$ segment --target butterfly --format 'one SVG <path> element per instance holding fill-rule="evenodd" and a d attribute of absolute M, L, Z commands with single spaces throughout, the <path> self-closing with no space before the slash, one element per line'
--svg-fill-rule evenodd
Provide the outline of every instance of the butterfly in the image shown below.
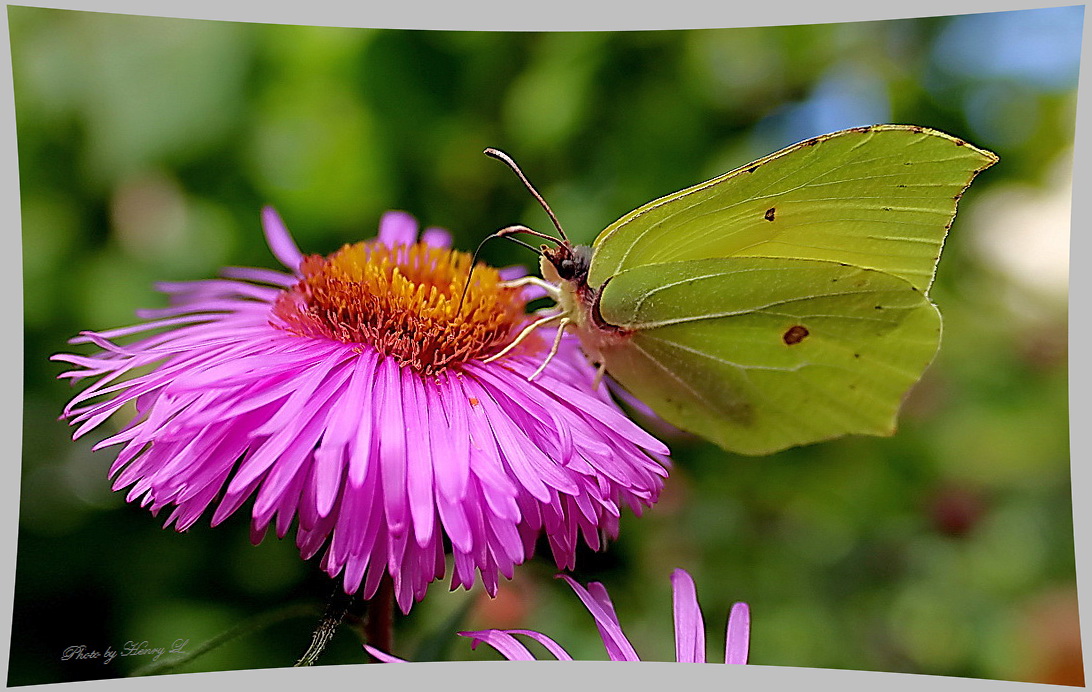
<path fill-rule="evenodd" d="M 848 129 L 808 139 L 702 183 L 658 199 L 629 212 L 603 230 L 591 246 L 571 244 L 551 210 L 509 156 L 492 148 L 484 153 L 507 162 L 546 210 L 562 238 L 556 239 L 520 225 L 506 227 L 493 236 L 527 233 L 555 241 L 556 247 L 540 246 L 541 279 L 529 277 L 556 301 L 556 309 L 531 324 L 527 331 L 554 320 L 559 324 L 554 352 L 565 329 L 575 332 L 588 359 L 664 420 L 738 454 L 759 455 L 851 434 L 893 435 L 900 404 L 940 349 L 941 315 L 927 294 L 959 200 L 976 175 L 998 161 L 998 156 L 950 135 L 921 126 L 888 124 Z"/>

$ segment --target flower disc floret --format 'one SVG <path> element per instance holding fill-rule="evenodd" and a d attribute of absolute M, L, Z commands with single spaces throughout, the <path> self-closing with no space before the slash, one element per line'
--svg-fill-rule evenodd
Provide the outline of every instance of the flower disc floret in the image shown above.
<path fill-rule="evenodd" d="M 368 345 L 420 373 L 434 375 L 456 365 L 491 355 L 512 340 L 516 327 L 526 320 L 519 289 L 505 286 L 497 270 L 480 263 L 471 273 L 471 255 L 419 242 L 406 246 L 389 247 L 378 240 L 347 245 L 327 258 L 316 255 L 306 257 L 300 265 L 301 280 L 277 299 L 272 311 L 279 321 L 273 323 L 297 335 Z"/>

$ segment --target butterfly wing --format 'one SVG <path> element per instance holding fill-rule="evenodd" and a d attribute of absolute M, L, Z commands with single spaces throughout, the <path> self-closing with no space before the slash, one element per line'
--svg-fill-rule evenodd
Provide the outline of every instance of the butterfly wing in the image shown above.
<path fill-rule="evenodd" d="M 829 260 L 881 271 L 906 279 L 921 290 L 928 289 L 959 198 L 976 174 L 996 162 L 997 156 L 946 134 L 917 126 L 879 125 L 842 131 L 807 140 L 701 184 L 654 201 L 627 214 L 603 231 L 595 242 L 588 284 L 598 286 L 621 271 L 649 264 L 732 256 L 753 256 Z"/>
<path fill-rule="evenodd" d="M 905 279 L 882 272 L 826 261 L 774 258 L 723 258 L 639 266 L 612 277 L 601 292 L 600 311 L 605 320 L 630 332 L 628 337 L 599 349 L 611 376 L 670 423 L 708 438 L 728 450 L 748 454 L 762 454 L 852 433 L 892 435 L 899 404 L 937 352 L 941 328 L 940 314 L 920 289 Z"/>

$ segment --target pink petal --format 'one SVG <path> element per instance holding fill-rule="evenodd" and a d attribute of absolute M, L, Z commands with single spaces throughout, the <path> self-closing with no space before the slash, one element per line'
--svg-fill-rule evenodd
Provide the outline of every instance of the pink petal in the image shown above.
<path fill-rule="evenodd" d="M 537 641 L 550 651 L 558 660 L 567 661 L 573 660 L 571 656 L 558 644 L 552 639 L 543 634 L 534 631 L 521 629 L 507 630 L 513 634 L 522 634 L 531 638 Z"/>
<path fill-rule="evenodd" d="M 741 602 L 737 602 L 732 606 L 727 626 L 725 664 L 746 664 L 748 659 L 750 627 L 750 614 L 748 604 Z"/>
<path fill-rule="evenodd" d="M 535 660 L 532 658 L 516 658 L 506 654 L 501 647 L 505 644 L 511 646 L 512 650 L 531 657 L 530 651 L 511 635 L 521 634 L 535 640 L 541 644 L 559 660 L 572 661 L 572 657 L 558 644 L 552 639 L 538 632 L 523 629 L 503 630 L 492 629 L 488 630 L 458 632 L 460 636 L 468 637 L 473 639 L 472 648 L 476 648 L 478 642 L 484 642 L 492 646 L 504 655 L 510 660 Z"/>
<path fill-rule="evenodd" d="M 520 483 L 537 499 L 544 502 L 550 501 L 546 485 L 570 494 L 578 492 L 577 486 L 563 473 L 558 468 L 556 462 L 546 456 L 515 423 L 502 404 L 512 405 L 501 392 L 496 389 L 485 387 L 469 378 L 464 384 L 469 392 L 474 392 L 485 412 L 490 428 L 506 462 Z M 485 378 L 488 374 L 483 367 L 475 370 L 475 374 Z"/>
<path fill-rule="evenodd" d="M 673 591 L 674 621 L 676 644 L 676 661 L 682 663 L 705 663 L 705 635 L 703 618 L 697 601 L 695 585 L 692 578 L 685 570 L 675 569 L 671 576 Z"/>
<path fill-rule="evenodd" d="M 371 655 L 383 663 L 406 663 L 406 661 L 383 652 L 367 644 L 364 644 L 364 649 Z"/>
<path fill-rule="evenodd" d="M 570 382 L 550 377 L 548 368 L 536 382 L 543 388 L 549 391 L 558 398 L 569 403 L 607 426 L 626 439 L 650 451 L 662 454 L 668 454 L 669 450 L 663 443 L 640 428 L 626 417 L 619 409 L 596 398 L 586 391 L 575 386 Z M 511 359 L 510 367 L 526 377 L 531 375 L 537 367 L 521 359 Z"/>
<path fill-rule="evenodd" d="M 557 575 L 567 582 L 587 608 L 595 620 L 608 655 L 612 661 L 638 661 L 639 657 L 625 636 L 618 622 L 617 618 L 604 589 L 599 585 L 594 596 L 567 575 Z M 588 586 L 595 587 L 596 582 Z"/>
<path fill-rule="evenodd" d="M 421 235 L 420 241 L 431 247 L 439 248 L 443 249 L 450 248 L 452 244 L 452 235 L 446 229 L 434 227 L 428 227 Z"/>
<path fill-rule="evenodd" d="M 437 386 L 442 412 L 446 418 L 448 429 L 445 441 L 449 446 L 446 452 L 448 459 L 442 464 L 438 464 L 435 470 L 438 493 L 454 501 L 462 500 L 465 496 L 470 468 L 470 436 L 467 419 L 466 400 L 462 396 L 462 391 L 455 383 L 456 377 L 445 377 Z M 433 449 L 434 459 L 439 450 L 435 447 L 438 442 L 434 439 Z"/>
<path fill-rule="evenodd" d="M 452 544 L 453 549 L 458 553 L 465 554 L 472 551 L 474 544 L 474 535 L 466 516 L 466 507 L 458 501 L 454 500 L 443 494 L 439 494 L 437 498 L 437 507 L 442 525 Z"/>
<path fill-rule="evenodd" d="M 408 522 L 408 511 L 406 489 L 407 442 L 401 391 L 400 367 L 393 358 L 387 357 L 379 364 L 380 378 L 383 384 L 384 396 L 379 404 L 380 414 L 377 427 L 379 434 L 379 451 L 384 507 L 391 535 L 400 535 L 405 532 Z"/>
<path fill-rule="evenodd" d="M 287 268 L 295 273 L 298 269 L 303 257 L 280 216 L 271 206 L 267 206 L 262 209 L 261 215 L 263 228 L 269 246 L 274 256 Z"/>
<path fill-rule="evenodd" d="M 382 216 L 379 225 L 378 237 L 381 242 L 392 248 L 401 245 L 411 245 L 416 241 L 418 227 L 415 217 L 403 211 L 389 211 Z"/>
<path fill-rule="evenodd" d="M 381 401 L 384 393 L 377 381 L 377 367 L 380 356 L 376 354 L 369 358 L 359 360 L 353 380 L 350 386 L 353 398 L 345 403 L 350 404 L 356 402 L 359 406 L 359 418 L 351 448 L 348 480 L 354 487 L 360 487 L 364 482 L 373 450 L 375 418 L 380 410 L 375 401 Z"/>
<path fill-rule="evenodd" d="M 424 547 L 430 544 L 433 536 L 434 518 L 437 511 L 434 502 L 433 464 L 444 458 L 433 460 L 430 439 L 435 436 L 430 421 L 430 415 L 442 414 L 442 410 L 438 410 L 435 397 L 429 397 L 428 390 L 432 383 L 423 383 L 421 377 L 407 369 L 402 368 L 403 414 L 407 439 L 406 466 L 407 489 L 410 513 L 418 546 Z"/>
<path fill-rule="evenodd" d="M 497 270 L 502 280 L 506 281 L 510 281 L 524 277 L 528 273 L 525 267 L 521 265 L 511 265 Z"/>
<path fill-rule="evenodd" d="M 317 509 L 320 516 L 328 516 L 333 506 L 345 466 L 349 468 L 349 478 L 358 488 L 365 473 L 371 438 L 371 403 L 364 394 L 370 387 L 376 359 L 368 352 L 356 358 L 348 367 L 352 372 L 351 379 L 343 391 L 339 393 L 319 446 L 315 451 L 315 480 Z M 363 449 L 351 443 L 359 433 L 363 439 Z M 332 472 L 334 481 L 325 475 Z"/>
<path fill-rule="evenodd" d="M 483 642 L 493 647 L 510 661 L 531 661 L 536 660 L 531 652 L 511 634 L 501 630 L 488 630 L 459 632 L 458 635 L 472 638 L 471 648 L 476 650 L 478 643 Z"/>
<path fill-rule="evenodd" d="M 219 273 L 226 278 L 273 284 L 278 286 L 287 287 L 297 282 L 297 277 L 293 275 L 288 275 L 278 271 L 260 268 L 238 267 L 226 267 Z"/>

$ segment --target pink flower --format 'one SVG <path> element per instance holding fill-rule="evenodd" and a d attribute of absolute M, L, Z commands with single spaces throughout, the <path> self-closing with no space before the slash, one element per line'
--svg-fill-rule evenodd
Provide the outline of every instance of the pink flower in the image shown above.
<path fill-rule="evenodd" d="M 221 279 L 161 285 L 173 306 L 141 313 L 142 325 L 101 332 L 84 332 L 71 343 L 93 343 L 104 351 L 90 356 L 59 354 L 52 357 L 78 366 L 60 377 L 99 379 L 73 398 L 64 412 L 82 436 L 130 403 L 137 412 L 126 427 L 95 446 L 123 445 L 110 471 L 115 491 L 129 487 L 127 499 L 157 512 L 172 506 L 166 524 L 184 532 L 214 503 L 211 524 L 219 524 L 252 497 L 252 542 L 260 542 L 270 524 L 282 539 L 297 520 L 296 542 L 305 560 L 325 549 L 320 565 L 332 578 L 342 573 L 345 592 L 373 596 L 384 573 L 391 576 L 398 605 L 405 613 L 446 570 L 446 550 L 453 554 L 452 588 L 474 586 L 476 570 L 489 593 L 532 553 L 538 535 L 545 533 L 559 568 L 572 568 L 580 535 L 592 549 L 600 549 L 600 534 L 615 538 L 623 505 L 638 513 L 655 502 L 664 478 L 667 448 L 627 419 L 602 389 L 592 388 L 594 373 L 569 335 L 538 377 L 528 379 L 546 359 L 554 334 L 535 332 L 501 357 L 483 362 L 510 344 L 530 320 L 524 308 L 537 289 L 514 282 L 523 272 L 476 266 L 464 297 L 471 257 L 450 249 L 450 235 L 442 229 L 426 229 L 418 242 L 417 221 L 403 212 L 388 212 L 381 221 L 378 239 L 346 246 L 330 256 L 302 256 L 277 213 L 266 207 L 262 221 L 272 253 L 293 273 L 231 267 Z M 141 336 L 124 345 L 119 338 Z"/>
<path fill-rule="evenodd" d="M 705 663 L 705 634 L 703 618 L 697 602 L 695 586 L 691 576 L 683 569 L 676 569 L 671 576 L 674 599 L 674 621 L 677 662 Z M 558 575 L 571 586 L 595 620 L 610 661 L 639 661 L 639 657 L 622 631 L 611 601 L 603 585 L 597 582 L 589 583 L 587 590 L 567 575 Z M 472 649 L 482 642 L 489 644 L 509 660 L 535 660 L 534 654 L 514 636 L 519 634 L 537 641 L 559 660 L 574 660 L 554 639 L 535 631 L 519 629 L 513 630 L 490 629 L 458 633 L 472 639 Z M 726 634 L 725 663 L 746 664 L 748 656 L 750 625 L 750 613 L 746 603 L 736 602 L 731 609 Z M 379 660 L 385 662 L 405 662 L 366 644 L 365 649 Z"/>

